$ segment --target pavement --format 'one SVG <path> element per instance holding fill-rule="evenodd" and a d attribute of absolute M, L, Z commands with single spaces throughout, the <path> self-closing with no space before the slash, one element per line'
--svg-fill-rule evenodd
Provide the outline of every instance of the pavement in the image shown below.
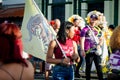
<path fill-rule="evenodd" d="M 45 74 L 43 73 L 39 73 L 39 68 L 37 64 L 37 70 L 36 68 L 37 73 L 35 73 L 34 80 L 45 80 Z M 91 80 L 98 80 L 98 78 L 96 72 L 91 72 Z M 81 74 L 82 78 L 75 78 L 75 80 L 86 80 L 85 75 L 85 73 L 84 72 L 80 72 L 80 76 Z M 49 80 L 52 80 L 52 75 L 50 75 L 49 78 Z M 108 75 L 104 74 L 104 78 L 108 77 L 106 76 Z M 105 80 L 107 80 L 106 78 Z"/>
<path fill-rule="evenodd" d="M 45 80 L 45 77 L 44 79 L 45 74 L 43 73 L 36 73 L 35 76 L 34 80 Z M 93 73 L 92 71 L 91 76 L 91 80 L 98 80 L 97 74 L 95 72 Z M 80 72 L 80 73 L 82 77 L 83 78 L 75 78 L 75 80 L 85 80 L 85 73 L 84 72 Z M 52 80 L 52 76 L 50 74 L 49 79 L 50 80 Z M 105 77 L 108 75 L 104 74 L 104 78 L 107 78 Z M 106 80 L 107 79 L 105 79 L 105 80 Z"/>

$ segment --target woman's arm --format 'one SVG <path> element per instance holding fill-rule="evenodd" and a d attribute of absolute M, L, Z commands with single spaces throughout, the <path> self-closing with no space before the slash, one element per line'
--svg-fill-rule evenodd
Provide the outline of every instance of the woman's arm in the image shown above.
<path fill-rule="evenodd" d="M 86 56 L 84 48 L 85 37 L 81 37 L 81 43 L 80 43 L 82 56 Z"/>
<path fill-rule="evenodd" d="M 61 59 L 57 59 L 53 58 L 54 53 L 53 55 L 54 51 L 54 49 L 56 45 L 56 41 L 54 40 L 52 41 L 51 41 L 49 45 L 47 54 L 46 59 L 47 62 L 49 63 L 56 64 L 61 63 Z"/>

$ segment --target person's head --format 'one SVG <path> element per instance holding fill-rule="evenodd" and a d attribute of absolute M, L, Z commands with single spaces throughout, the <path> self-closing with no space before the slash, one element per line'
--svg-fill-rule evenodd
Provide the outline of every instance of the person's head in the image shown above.
<path fill-rule="evenodd" d="M 98 16 L 96 14 L 92 14 L 90 17 L 90 25 L 96 26 L 95 25 L 97 24 Z"/>
<path fill-rule="evenodd" d="M 110 39 L 110 46 L 112 50 L 119 49 L 120 49 L 120 31 L 119 33 L 120 29 L 120 25 L 118 26 L 114 29 L 114 30 Z"/>
<path fill-rule="evenodd" d="M 73 24 L 71 22 L 67 21 L 63 23 L 62 24 L 58 32 L 57 36 L 59 41 L 64 44 L 66 43 L 66 39 L 69 38 L 73 38 L 74 34 L 75 34 L 74 30 L 75 28 Z"/>
<path fill-rule="evenodd" d="M 108 26 L 108 29 L 114 30 L 115 29 L 115 25 L 112 24 Z"/>
<path fill-rule="evenodd" d="M 7 23 L 3 23 L 1 24 L 0 25 L 0 62 L 4 63 L 4 64 L 16 62 L 17 63 L 25 63 L 24 59 L 22 57 L 22 42 L 21 38 L 22 36 L 21 32 L 19 28 L 16 24 Z"/>
<path fill-rule="evenodd" d="M 58 33 L 61 23 L 59 19 L 55 19 L 54 22 L 54 26 L 53 27 L 56 33 L 57 31 Z"/>
<path fill-rule="evenodd" d="M 75 27 L 79 27 L 80 21 L 80 19 L 76 18 L 74 20 L 73 18 L 73 23 Z"/>

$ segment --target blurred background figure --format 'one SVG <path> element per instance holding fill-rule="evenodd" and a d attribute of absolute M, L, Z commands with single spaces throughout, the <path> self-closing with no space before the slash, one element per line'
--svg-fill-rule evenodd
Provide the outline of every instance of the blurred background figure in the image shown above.
<path fill-rule="evenodd" d="M 45 80 L 49 80 L 49 77 L 51 73 L 51 71 L 53 64 L 52 64 L 45 62 Z"/>
<path fill-rule="evenodd" d="M 72 22 L 75 27 L 75 31 L 74 29 L 75 34 L 73 38 L 72 39 L 77 43 L 78 53 L 80 58 L 80 62 L 78 62 L 75 66 L 75 77 L 80 78 L 81 76 L 79 73 L 80 67 L 81 69 L 81 71 L 85 71 L 85 67 L 84 69 L 85 66 L 84 65 L 85 61 L 84 56 L 83 58 L 80 52 L 80 38 L 81 28 L 82 30 L 85 26 L 85 23 L 83 18 L 78 15 L 73 15 L 68 19 L 68 21 Z"/>
<path fill-rule="evenodd" d="M 109 34 L 108 27 L 107 23 L 106 18 L 103 13 L 97 11 L 98 21 L 97 25 L 98 27 L 99 28 L 100 28 L 99 32 L 101 32 L 103 37 L 103 44 L 101 45 L 102 51 L 101 59 L 102 71 L 103 73 L 107 73 L 108 71 L 108 67 L 107 69 L 108 64 L 107 66 L 108 60 L 108 56 L 109 58 L 108 51 L 107 40 L 108 32 Z"/>
<path fill-rule="evenodd" d="M 43 67 L 44 67 L 43 63 L 44 61 L 43 60 L 33 56 L 32 55 L 34 69 L 35 74 L 40 73 L 38 74 L 42 74 L 44 72 Z M 37 70 L 36 72 L 37 68 L 37 64 L 38 65 L 39 73 Z"/>
<path fill-rule="evenodd" d="M 55 22 L 56 21 L 52 20 L 49 22 L 52 27 L 54 27 Z"/>
<path fill-rule="evenodd" d="M 50 23 L 53 28 L 55 30 L 56 34 L 59 30 L 61 23 L 59 19 L 55 19 L 50 22 Z"/>
<path fill-rule="evenodd" d="M 109 43 L 110 43 L 110 39 L 115 28 L 115 25 L 112 24 L 108 26 L 108 33 L 106 33 L 107 37 L 106 35 L 107 39 L 106 40 L 107 43 L 109 56 L 110 56 L 110 53 L 112 53 L 111 50 Z"/>
<path fill-rule="evenodd" d="M 4 24 L 0 24 L 0 71 L 1 75 L 0 76 L 0 80 L 12 80 L 10 79 L 15 80 L 34 80 L 34 69 L 31 63 L 27 60 L 22 57 L 22 53 L 23 51 L 22 46 L 23 48 L 22 44 L 22 40 L 21 39 L 22 35 L 20 30 L 18 26 L 16 24 L 6 23 L 2 23 Z"/>
<path fill-rule="evenodd" d="M 120 31 L 119 33 L 120 29 L 120 25 L 118 26 L 114 29 L 114 30 L 110 39 L 110 46 L 112 54 L 111 52 L 109 62 L 110 64 L 110 69 L 111 71 L 108 75 L 108 80 L 118 80 L 120 77 Z"/>

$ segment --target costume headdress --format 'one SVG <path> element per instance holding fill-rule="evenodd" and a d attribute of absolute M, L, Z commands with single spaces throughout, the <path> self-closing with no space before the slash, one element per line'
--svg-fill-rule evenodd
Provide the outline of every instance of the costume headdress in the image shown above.
<path fill-rule="evenodd" d="M 72 15 L 72 16 L 68 18 L 68 21 L 73 23 L 75 19 L 81 20 L 80 21 L 79 25 L 81 28 L 85 27 L 85 22 L 83 18 L 81 16 L 77 15 Z"/>

